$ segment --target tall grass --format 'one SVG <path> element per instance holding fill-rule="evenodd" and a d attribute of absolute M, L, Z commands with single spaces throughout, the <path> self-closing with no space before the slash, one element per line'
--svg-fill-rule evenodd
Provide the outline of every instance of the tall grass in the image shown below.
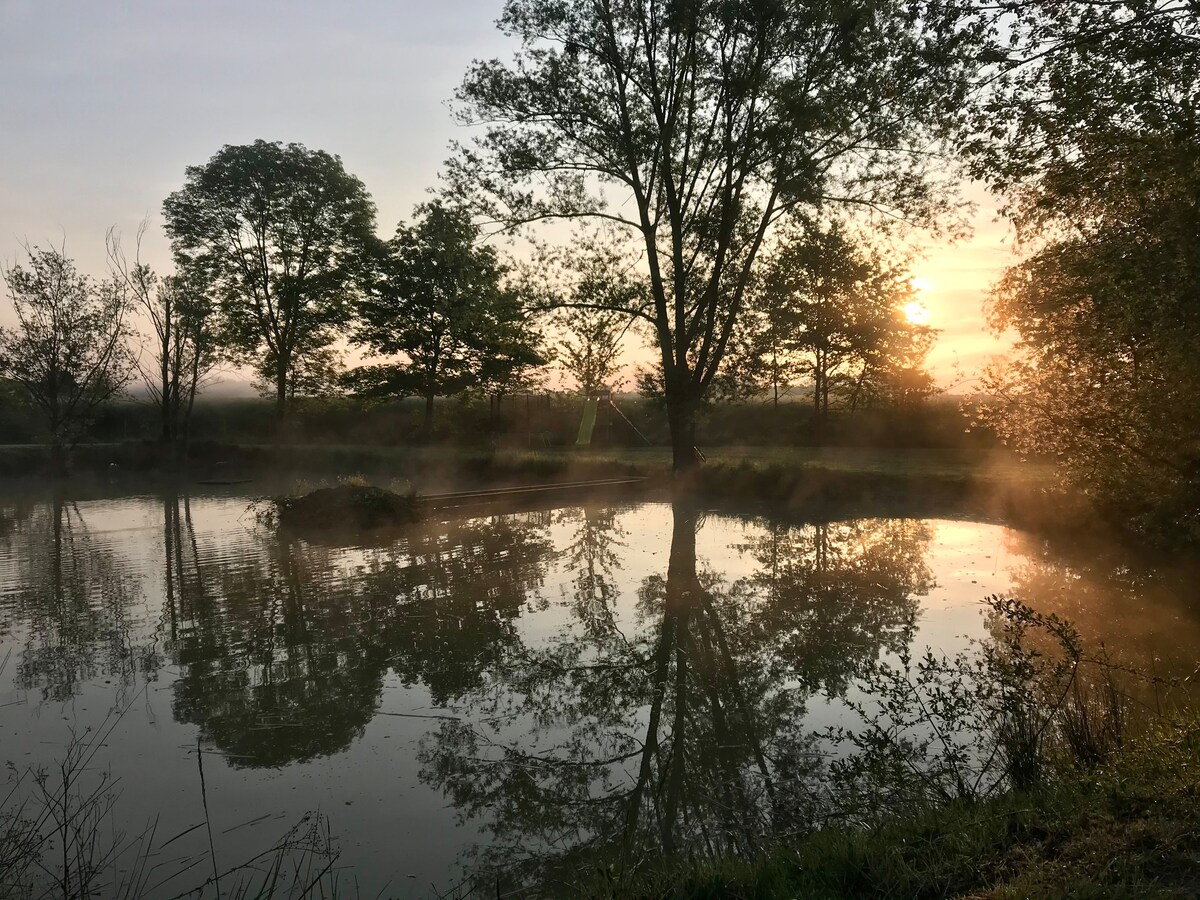
<path fill-rule="evenodd" d="M 21 769 L 9 762 L 7 783 L 0 793 L 0 896 L 14 900 L 88 900 L 99 897 L 135 900 L 146 897 L 297 898 L 338 896 L 340 887 L 334 866 L 339 855 L 325 816 L 311 811 L 260 852 L 221 867 L 212 840 L 207 791 L 202 788 L 204 819 L 171 836 L 162 834 L 157 816 L 136 833 L 117 830 L 112 823 L 120 801 L 120 784 L 107 770 L 98 769 L 100 752 L 131 706 L 127 705 L 110 713 L 98 728 L 72 733 L 61 756 L 53 765 Z M 209 833 L 206 850 L 184 849 L 183 839 L 203 828 Z M 198 744 L 197 761 L 203 779 L 203 755 Z"/>

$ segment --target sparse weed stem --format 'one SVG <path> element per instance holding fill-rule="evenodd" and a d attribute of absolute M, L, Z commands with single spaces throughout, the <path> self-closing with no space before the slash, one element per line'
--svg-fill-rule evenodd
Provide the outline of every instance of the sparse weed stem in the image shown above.
<path fill-rule="evenodd" d="M 860 676 L 857 695 L 871 699 L 845 701 L 859 725 L 828 728 L 822 736 L 838 748 L 840 754 L 830 765 L 830 821 L 866 826 L 886 816 L 907 815 L 951 802 L 984 800 L 1006 791 L 1036 790 L 1066 771 L 1093 769 L 1123 749 L 1130 728 L 1129 699 L 1118 685 L 1118 676 L 1133 670 L 1110 663 L 1105 656 L 1086 657 L 1078 630 L 1058 616 L 1039 613 L 1014 597 L 989 596 L 988 637 L 967 651 L 943 656 L 929 651 L 916 659 L 904 651 L 893 660 L 880 660 Z"/>
<path fill-rule="evenodd" d="M 110 827 L 120 800 L 119 782 L 106 768 L 97 772 L 99 753 L 133 702 L 112 711 L 98 726 L 79 732 L 72 730 L 61 758 L 51 766 L 22 768 L 7 762 L 7 784 L 0 786 L 0 895 L 17 900 L 54 897 L 77 900 L 103 896 L 131 900 L 147 897 L 200 898 L 216 889 L 220 897 L 271 898 L 337 897 L 339 890 L 335 864 L 340 855 L 325 816 L 311 811 L 262 852 L 220 870 L 212 844 L 197 854 L 172 855 L 170 863 L 155 862 L 167 846 L 195 831 L 194 825 L 169 838 L 161 835 L 157 815 L 135 834 Z M 209 856 L 212 874 L 200 885 L 185 886 L 188 874 L 204 870 L 196 862 Z"/>

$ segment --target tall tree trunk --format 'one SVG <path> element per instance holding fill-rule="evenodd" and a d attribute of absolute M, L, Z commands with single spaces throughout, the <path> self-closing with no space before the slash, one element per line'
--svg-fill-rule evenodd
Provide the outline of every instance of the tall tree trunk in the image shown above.
<path fill-rule="evenodd" d="M 699 465 L 700 460 L 697 453 L 695 439 L 697 411 L 698 403 L 688 394 L 672 397 L 668 387 L 667 408 L 672 450 L 672 461 L 674 473 L 681 474 L 695 470 Z"/>
<path fill-rule="evenodd" d="M 161 428 L 160 443 L 165 447 L 169 446 L 173 439 L 172 418 L 172 402 L 171 381 L 165 366 L 162 372 L 161 395 L 160 424 Z"/>
<path fill-rule="evenodd" d="M 775 412 L 777 415 L 779 402 L 779 372 L 778 355 L 777 351 L 773 346 L 772 353 L 772 373 L 773 403 Z"/>
<path fill-rule="evenodd" d="M 813 432 L 814 444 L 819 445 L 823 443 L 823 437 L 824 427 L 821 401 L 823 389 L 824 366 L 822 356 L 822 352 L 818 347 L 816 351 L 814 368 L 813 407 Z"/>
<path fill-rule="evenodd" d="M 276 363 L 275 380 L 275 443 L 282 443 L 284 436 L 284 427 L 287 413 L 288 397 L 288 371 L 290 361 L 281 353 Z"/>

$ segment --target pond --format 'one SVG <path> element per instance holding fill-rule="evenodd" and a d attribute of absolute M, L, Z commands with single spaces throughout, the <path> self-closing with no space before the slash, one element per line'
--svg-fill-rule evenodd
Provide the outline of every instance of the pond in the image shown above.
<path fill-rule="evenodd" d="M 1089 645 L 1163 677 L 1189 674 L 1200 650 L 1200 610 L 1192 602 L 1190 575 L 1144 564 L 1105 544 L 1062 546 L 991 522 L 895 517 L 809 522 L 655 502 L 621 502 L 430 522 L 384 536 L 327 535 L 317 540 L 280 535 L 256 518 L 249 495 L 156 492 L 83 500 L 52 496 L 12 492 L 0 502 L 0 763 L 11 761 L 9 807 L 24 796 L 35 811 L 38 768 L 55 773 L 72 746 L 87 748 L 72 777 L 104 802 L 105 840 L 136 848 L 101 878 L 130 878 L 137 846 L 148 847 L 139 882 L 148 894 L 171 897 L 229 871 L 291 834 L 296 844 L 329 838 L 340 851 L 332 872 L 366 896 L 466 895 L 466 885 L 516 886 L 531 878 L 570 880 L 612 849 L 747 854 L 777 834 L 808 827 L 818 814 L 823 773 L 839 754 L 828 735 L 872 705 L 866 676 L 879 661 L 969 653 L 997 627 L 986 597 L 1002 593 L 1075 622 Z"/>

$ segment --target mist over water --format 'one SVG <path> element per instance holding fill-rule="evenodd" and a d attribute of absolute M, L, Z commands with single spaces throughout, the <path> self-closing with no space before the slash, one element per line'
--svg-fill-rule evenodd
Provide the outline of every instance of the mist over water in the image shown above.
<path fill-rule="evenodd" d="M 871 518 L 805 524 L 657 503 L 573 507 L 433 522 L 370 539 L 336 532 L 316 542 L 276 533 L 255 519 L 247 495 L 156 493 L 88 501 L 42 496 L 0 499 L 0 758 L 22 768 L 52 764 L 71 737 L 112 726 L 93 770 L 110 772 L 121 794 L 112 815 L 136 832 L 157 815 L 162 835 L 174 835 L 204 820 L 196 758 L 201 750 L 217 857 L 230 865 L 268 845 L 309 810 L 322 811 L 363 894 L 444 890 L 483 871 L 513 881 L 574 871 L 600 846 L 712 853 L 745 852 L 815 811 L 828 750 L 813 735 L 847 719 L 847 702 L 863 702 L 858 678 L 881 657 L 957 652 L 988 636 L 986 595 L 1006 593 L 1074 621 L 1086 639 L 1116 658 L 1163 675 L 1186 675 L 1200 649 L 1200 614 L 1189 607 L 1188 580 L 1102 548 L 1061 547 L 1000 525 L 947 519 Z M 204 850 L 199 830 L 170 847 L 179 861 Z"/>

